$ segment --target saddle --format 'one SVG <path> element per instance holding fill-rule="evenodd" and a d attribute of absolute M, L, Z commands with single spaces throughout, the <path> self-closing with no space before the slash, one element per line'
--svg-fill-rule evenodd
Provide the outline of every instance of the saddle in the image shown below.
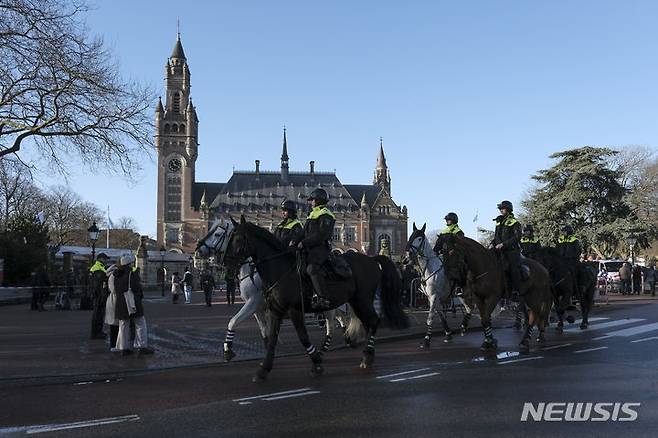
<path fill-rule="evenodd" d="M 344 257 L 340 255 L 331 254 L 323 266 L 327 279 L 337 281 L 349 279 L 352 277 L 352 271 L 351 267 L 347 261 Z"/>

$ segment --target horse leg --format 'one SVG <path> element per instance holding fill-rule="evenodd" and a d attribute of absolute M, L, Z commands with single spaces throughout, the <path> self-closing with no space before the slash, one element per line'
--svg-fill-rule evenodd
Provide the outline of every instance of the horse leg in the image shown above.
<path fill-rule="evenodd" d="M 349 336 L 347 332 L 348 322 L 347 318 L 349 313 L 349 306 L 347 312 L 337 312 L 337 316 L 336 318 L 340 325 L 342 330 L 344 339 L 345 345 L 352 348 L 356 347 L 356 339 L 354 340 Z"/>
<path fill-rule="evenodd" d="M 582 320 L 580 325 L 580 329 L 587 329 L 589 324 L 588 321 L 589 307 L 589 303 L 586 302 L 587 300 L 586 294 L 582 294 L 580 302 L 582 316 Z"/>
<path fill-rule="evenodd" d="M 262 309 L 258 309 L 254 314 L 254 318 L 255 318 L 260 330 L 264 345 L 264 348 L 267 348 L 268 342 L 268 332 L 267 317 L 266 312 Z"/>
<path fill-rule="evenodd" d="M 357 317 L 366 329 L 366 336 L 367 340 L 366 345 L 363 351 L 363 357 L 359 367 L 363 369 L 369 368 L 373 364 L 375 355 L 375 336 L 379 322 L 379 318 L 374 308 L 372 301 L 363 298 L 358 302 L 350 302 Z"/>
<path fill-rule="evenodd" d="M 337 310 L 334 309 L 324 312 L 325 320 L 325 338 L 321 350 L 323 352 L 328 352 L 332 342 L 332 338 L 335 330 L 335 325 L 336 311 Z"/>
<path fill-rule="evenodd" d="M 515 322 L 513 326 L 514 329 L 519 330 L 523 327 L 523 323 L 526 322 L 527 325 L 526 316 L 526 309 L 525 304 L 521 301 L 517 307 L 515 314 Z"/>
<path fill-rule="evenodd" d="M 522 340 L 519 345 L 520 352 L 525 354 L 530 352 L 530 341 L 531 339 L 535 321 L 535 315 L 533 311 L 529 309 L 528 314 L 528 323 Z"/>
<path fill-rule="evenodd" d="M 432 335 L 433 322 L 437 300 L 436 295 L 432 294 L 428 296 L 429 304 L 429 309 L 427 318 L 426 323 L 426 333 L 422 342 L 419 347 L 422 349 L 429 349 Z"/>
<path fill-rule="evenodd" d="M 304 347 L 312 362 L 311 375 L 316 376 L 323 374 L 322 359 L 322 355 L 311 342 L 304 321 L 304 314 L 299 310 L 290 308 L 289 315 L 297 333 L 299 340 Z"/>
<path fill-rule="evenodd" d="M 461 297 L 459 297 L 459 301 L 460 301 L 464 309 L 464 313 L 461 325 L 460 326 L 460 333 L 462 337 L 466 334 L 472 315 L 472 311 L 470 307 L 466 304 L 465 300 Z"/>
<path fill-rule="evenodd" d="M 444 330 L 444 342 L 447 343 L 452 341 L 452 332 L 450 328 L 448 323 L 445 309 L 441 306 L 441 307 L 438 311 L 439 316 L 441 320 Z"/>
<path fill-rule="evenodd" d="M 273 366 L 274 356 L 281 324 L 282 323 L 283 315 L 272 310 L 269 311 L 269 335 L 268 344 L 265 357 L 253 379 L 254 382 L 262 381 L 266 379 Z"/>
<path fill-rule="evenodd" d="M 480 348 L 482 351 L 492 350 L 496 350 L 498 344 L 493 335 L 493 330 L 491 324 L 491 313 L 496 305 L 495 300 L 489 297 L 487 301 L 482 300 L 477 304 L 480 311 L 481 319 L 485 338 Z"/>

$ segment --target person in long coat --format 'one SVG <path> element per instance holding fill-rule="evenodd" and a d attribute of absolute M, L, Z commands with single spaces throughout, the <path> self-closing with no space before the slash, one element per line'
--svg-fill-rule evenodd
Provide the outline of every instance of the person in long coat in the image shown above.
<path fill-rule="evenodd" d="M 117 341 L 117 347 L 124 356 L 132 353 L 130 342 L 130 320 L 134 321 L 136 334 L 133 347 L 137 349 L 139 354 L 153 354 L 153 350 L 148 347 L 148 337 L 146 321 L 144 314 L 143 299 L 143 291 L 139 274 L 131 268 L 136 258 L 131 254 L 121 256 L 120 265 L 113 273 L 114 281 L 114 286 L 117 298 L 116 301 L 115 316 L 119 321 L 119 331 Z M 125 294 L 130 287 L 134 296 L 134 308 L 129 309 Z"/>

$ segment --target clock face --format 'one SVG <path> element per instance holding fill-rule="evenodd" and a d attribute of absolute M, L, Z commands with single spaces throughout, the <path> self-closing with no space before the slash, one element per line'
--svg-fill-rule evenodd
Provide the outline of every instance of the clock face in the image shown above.
<path fill-rule="evenodd" d="M 182 163 L 181 163 L 180 159 L 171 159 L 168 164 L 168 168 L 171 172 L 175 172 L 176 173 L 180 171 L 182 167 Z"/>

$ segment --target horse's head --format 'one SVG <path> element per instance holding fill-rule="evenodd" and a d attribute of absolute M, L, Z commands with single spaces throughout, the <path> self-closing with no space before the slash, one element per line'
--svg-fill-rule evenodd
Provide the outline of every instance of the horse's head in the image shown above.
<path fill-rule="evenodd" d="M 246 259 L 253 256 L 255 251 L 251 241 L 248 237 L 248 228 L 249 226 L 243 214 L 238 222 L 231 218 L 232 231 L 227 241 L 224 253 L 224 264 L 227 266 L 236 268 Z"/>
<path fill-rule="evenodd" d="M 217 218 L 209 230 L 208 234 L 198 241 L 195 253 L 200 257 L 208 257 L 213 253 L 217 254 L 224 253 L 226 250 L 230 236 L 235 226 L 232 222 L 223 222 L 218 219 Z"/>
<path fill-rule="evenodd" d="M 413 224 L 413 231 L 407 242 L 406 250 L 408 253 L 411 259 L 415 260 L 419 254 L 424 254 L 424 247 L 427 243 L 427 239 L 425 233 L 426 227 L 425 223 L 421 229 L 417 229 L 415 222 Z"/>

